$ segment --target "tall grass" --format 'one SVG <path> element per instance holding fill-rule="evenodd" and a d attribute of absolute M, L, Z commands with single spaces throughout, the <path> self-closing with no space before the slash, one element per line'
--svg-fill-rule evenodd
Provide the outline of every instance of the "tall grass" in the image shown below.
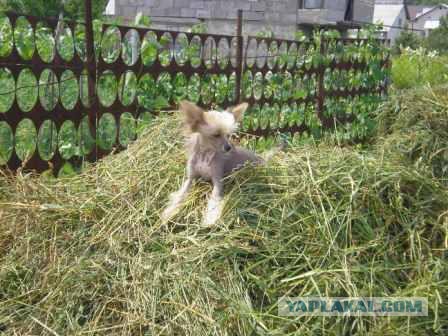
<path fill-rule="evenodd" d="M 393 86 L 397 89 L 407 89 L 421 87 L 428 84 L 434 86 L 448 83 L 448 56 L 440 56 L 434 53 L 429 53 L 423 49 L 415 51 L 409 50 L 404 50 L 402 54 L 394 59 L 392 63 L 392 78 Z"/>

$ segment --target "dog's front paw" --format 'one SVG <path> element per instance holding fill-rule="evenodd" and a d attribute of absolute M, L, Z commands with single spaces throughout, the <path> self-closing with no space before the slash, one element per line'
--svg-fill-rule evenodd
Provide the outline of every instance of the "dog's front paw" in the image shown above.
<path fill-rule="evenodd" d="M 206 226 L 211 226 L 215 225 L 220 218 L 222 213 L 223 203 L 224 202 L 220 199 L 213 199 L 213 198 L 209 200 L 209 201 L 205 215 L 203 219 L 203 225 Z"/>
<path fill-rule="evenodd" d="M 203 226 L 214 226 L 217 222 L 219 220 L 220 216 L 216 215 L 215 213 L 211 213 L 207 212 L 204 217 L 203 222 L 202 221 Z"/>
<path fill-rule="evenodd" d="M 163 223 L 167 222 L 178 212 L 179 208 L 184 196 L 182 193 L 176 192 L 172 194 L 169 196 L 170 201 L 166 208 L 163 212 L 161 216 L 161 219 Z"/>
<path fill-rule="evenodd" d="M 161 215 L 161 219 L 163 223 L 165 223 L 169 221 L 173 216 L 175 213 L 175 211 L 176 209 L 172 207 L 169 207 L 165 209 Z"/>

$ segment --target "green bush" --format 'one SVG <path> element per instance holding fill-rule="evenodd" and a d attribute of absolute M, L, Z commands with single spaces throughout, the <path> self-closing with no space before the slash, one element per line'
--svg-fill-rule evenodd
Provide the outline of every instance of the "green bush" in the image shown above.
<path fill-rule="evenodd" d="M 443 18 L 442 18 L 440 22 L 440 26 L 436 29 L 432 30 L 425 42 L 428 49 L 434 50 L 444 54 L 448 54 L 448 39 L 445 37 L 448 33 L 448 16 Z"/>
<path fill-rule="evenodd" d="M 432 85 L 437 85 L 445 83 L 448 81 L 448 57 L 444 56 L 440 56 L 434 52 L 429 53 L 424 49 L 419 49 L 415 51 L 408 49 L 403 49 L 401 55 L 397 57 L 393 60 L 392 71 L 392 81 L 395 88 L 400 89 L 407 89 L 422 86 L 427 84 Z"/>
<path fill-rule="evenodd" d="M 402 49 L 405 48 L 417 49 L 422 46 L 423 41 L 422 38 L 413 32 L 403 30 L 397 39 L 396 38 L 395 44 L 393 48 L 393 52 L 396 54 L 400 54 Z"/>

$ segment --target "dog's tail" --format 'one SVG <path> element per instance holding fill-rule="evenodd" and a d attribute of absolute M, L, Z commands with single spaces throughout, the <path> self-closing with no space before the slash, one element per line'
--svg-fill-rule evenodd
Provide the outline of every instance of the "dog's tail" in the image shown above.
<path fill-rule="evenodd" d="M 283 137 L 281 137 L 281 141 L 280 142 L 277 146 L 265 153 L 264 157 L 263 158 L 266 163 L 272 160 L 272 158 L 276 156 L 279 152 L 285 151 L 288 146 L 287 140 Z"/>

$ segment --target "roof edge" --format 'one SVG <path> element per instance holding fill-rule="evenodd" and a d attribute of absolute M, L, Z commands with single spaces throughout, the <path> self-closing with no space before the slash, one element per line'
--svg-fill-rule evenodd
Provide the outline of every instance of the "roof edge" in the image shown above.
<path fill-rule="evenodd" d="M 420 18 L 432 12 L 438 8 L 441 7 L 446 7 L 444 8 L 448 9 L 448 5 L 446 4 L 437 4 L 439 5 L 434 5 L 431 9 L 425 12 L 418 15 L 413 19 L 410 21 L 415 21 Z"/>

